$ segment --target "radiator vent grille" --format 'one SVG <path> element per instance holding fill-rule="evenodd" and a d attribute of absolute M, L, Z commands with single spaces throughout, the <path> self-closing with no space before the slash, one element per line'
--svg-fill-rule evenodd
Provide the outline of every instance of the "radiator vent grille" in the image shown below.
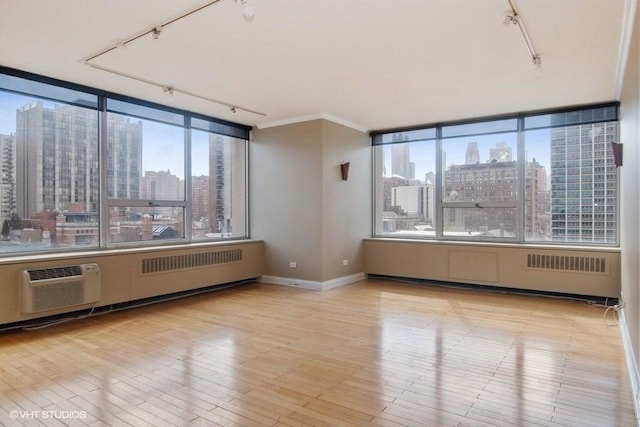
<path fill-rule="evenodd" d="M 527 268 L 533 269 L 579 272 L 598 273 L 604 274 L 608 273 L 606 258 L 602 257 L 578 256 L 555 255 L 541 254 L 527 254 Z"/>
<path fill-rule="evenodd" d="M 32 282 L 35 281 L 67 277 L 82 276 L 83 272 L 81 266 L 75 265 L 76 266 L 71 266 L 50 268 L 34 270 L 28 270 L 29 277 Z"/>
<path fill-rule="evenodd" d="M 225 264 L 242 261 L 243 257 L 242 249 L 233 249 L 229 250 L 187 254 L 161 257 L 147 258 L 142 260 L 142 274 L 147 274 L 168 271 L 181 270 L 221 264 Z"/>
<path fill-rule="evenodd" d="M 32 312 L 38 312 L 53 309 L 83 304 L 85 299 L 84 290 L 84 283 L 81 281 L 75 281 L 73 282 L 62 282 L 50 285 L 35 287 L 32 296 Z"/>

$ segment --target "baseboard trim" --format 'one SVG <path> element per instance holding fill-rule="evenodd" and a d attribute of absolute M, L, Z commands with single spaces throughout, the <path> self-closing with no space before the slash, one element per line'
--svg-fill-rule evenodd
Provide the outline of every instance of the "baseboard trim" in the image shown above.
<path fill-rule="evenodd" d="M 260 277 L 258 281 L 261 283 L 268 283 L 272 284 L 296 287 L 305 289 L 323 291 L 350 284 L 365 279 L 367 275 L 364 272 L 341 277 L 324 282 L 304 280 L 292 278 L 265 275 Z"/>
<path fill-rule="evenodd" d="M 630 336 L 628 330 L 626 319 L 624 315 L 624 308 L 618 310 L 619 320 L 619 324 L 624 350 L 633 396 L 634 407 L 636 420 L 636 425 L 640 427 L 640 402 L 639 398 L 640 386 L 640 375 L 636 361 Z"/>

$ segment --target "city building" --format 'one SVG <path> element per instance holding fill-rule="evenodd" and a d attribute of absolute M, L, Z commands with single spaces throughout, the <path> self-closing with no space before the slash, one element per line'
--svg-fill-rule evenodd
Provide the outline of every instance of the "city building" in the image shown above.
<path fill-rule="evenodd" d="M 98 182 L 99 178 L 98 159 L 98 135 L 97 114 L 83 109 L 66 106 L 45 107 L 42 102 L 33 102 L 18 109 L 16 113 L 16 125 L 15 144 L 17 169 L 16 180 L 16 204 L 17 214 L 22 218 L 28 218 L 33 214 L 41 212 L 62 212 L 66 210 L 69 203 L 81 203 L 85 212 L 98 212 Z"/>
<path fill-rule="evenodd" d="M 512 161 L 512 148 L 507 144 L 503 142 L 497 142 L 494 148 L 490 148 L 490 155 L 489 160 L 490 162 L 497 161 L 497 162 Z"/>
<path fill-rule="evenodd" d="M 477 142 L 468 142 L 467 146 L 465 158 L 465 165 L 472 165 L 480 163 L 480 155 L 478 146 Z"/>
<path fill-rule="evenodd" d="M 99 174 L 97 114 L 89 110 L 70 106 L 45 106 L 43 102 L 37 101 L 23 106 L 16 111 L 15 160 L 16 180 L 13 187 L 16 195 L 15 210 L 19 218 L 36 220 L 38 237 L 29 237 L 33 241 L 44 238 L 59 245 L 78 245 L 97 244 L 98 190 Z M 108 197 L 139 197 L 140 193 L 142 142 L 142 123 L 117 115 L 110 115 L 107 125 L 107 157 L 106 166 L 109 172 L 107 181 Z M 52 225 L 39 220 L 51 214 L 58 217 Z M 6 193 L 11 197 L 11 185 Z"/>
<path fill-rule="evenodd" d="M 210 232 L 222 235 L 243 234 L 246 227 L 244 221 L 246 209 L 245 198 L 241 196 L 244 192 L 245 175 L 246 171 L 244 164 L 245 146 L 231 139 L 220 135 L 210 134 L 209 139 L 209 165 L 208 218 Z"/>
<path fill-rule="evenodd" d="M 193 221 L 204 221 L 208 222 L 209 208 L 209 175 L 192 176 L 191 185 L 191 195 L 192 215 Z"/>
<path fill-rule="evenodd" d="M 0 134 L 0 227 L 5 221 L 9 219 L 11 214 L 15 212 L 16 207 L 15 170 L 15 145 L 13 135 L 4 135 Z"/>
<path fill-rule="evenodd" d="M 415 163 L 410 161 L 410 144 L 399 142 L 392 145 L 391 152 L 391 163 L 392 175 L 411 180 L 415 178 Z"/>
<path fill-rule="evenodd" d="M 617 241 L 617 214 L 616 210 L 617 192 L 617 172 L 610 143 L 618 140 L 617 126 L 613 124 L 599 123 L 598 124 L 563 127 L 557 127 L 551 130 L 551 229 L 553 241 L 575 241 L 603 243 Z"/>
<path fill-rule="evenodd" d="M 141 199 L 152 200 L 182 200 L 184 197 L 184 181 L 175 175 L 171 174 L 170 170 L 165 171 L 145 171 L 141 181 Z"/>
<path fill-rule="evenodd" d="M 527 162 L 526 166 L 525 189 L 525 234 L 527 238 L 538 241 L 551 240 L 551 218 L 550 193 L 546 168 L 539 163 L 533 158 L 531 162 Z"/>

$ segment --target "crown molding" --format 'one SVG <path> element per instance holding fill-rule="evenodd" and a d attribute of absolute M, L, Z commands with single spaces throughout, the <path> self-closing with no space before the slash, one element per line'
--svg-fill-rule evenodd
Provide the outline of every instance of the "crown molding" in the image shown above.
<path fill-rule="evenodd" d="M 364 126 L 357 124 L 330 114 L 313 114 L 309 115 L 299 116 L 281 120 L 260 123 L 255 126 L 259 129 L 264 129 L 299 123 L 316 120 L 326 120 L 364 133 L 368 133 L 369 129 Z"/>
<path fill-rule="evenodd" d="M 625 0 L 624 6 L 622 27 L 619 47 L 618 52 L 618 60 L 616 72 L 615 93 L 616 100 L 620 100 L 622 93 L 622 89 L 624 81 L 624 77 L 628 60 L 631 41 L 633 34 L 636 12 L 638 0 Z"/>

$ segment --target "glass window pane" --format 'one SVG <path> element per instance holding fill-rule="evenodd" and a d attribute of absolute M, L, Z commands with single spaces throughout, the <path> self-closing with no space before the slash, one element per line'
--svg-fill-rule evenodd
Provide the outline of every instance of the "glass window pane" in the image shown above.
<path fill-rule="evenodd" d="M 442 138 L 467 136 L 480 135 L 503 132 L 513 132 L 517 131 L 517 118 L 500 120 L 476 122 L 465 124 L 446 126 L 442 127 Z"/>
<path fill-rule="evenodd" d="M 192 165 L 191 192 L 190 198 L 192 210 L 191 231 L 193 240 L 232 238 L 246 237 L 246 140 L 239 139 L 194 129 L 191 138 Z"/>
<path fill-rule="evenodd" d="M 618 119 L 618 107 L 614 105 L 609 106 L 595 108 L 546 114 L 542 114 L 525 117 L 524 124 L 525 129 L 532 129 L 550 127 L 574 125 L 587 124 L 595 122 L 610 121 L 614 121 Z"/>
<path fill-rule="evenodd" d="M 124 115 L 132 116 L 144 119 L 152 120 L 180 126 L 184 126 L 185 119 L 183 114 L 177 113 L 175 112 L 140 104 L 118 100 L 119 99 L 107 98 L 107 110 L 111 112 L 120 113 Z"/>
<path fill-rule="evenodd" d="M 20 252 L 97 246 L 99 242 L 98 222 L 99 202 L 98 114 L 96 110 L 52 102 L 28 96 L 0 91 L 0 222 L 2 229 L 0 236 L 0 252 Z"/>
<path fill-rule="evenodd" d="M 210 119 L 205 119 L 197 117 L 191 117 L 191 127 L 196 129 L 237 138 L 244 140 L 249 140 L 250 134 L 250 127 L 243 127 L 238 125 L 226 123 L 219 121 L 214 121 Z"/>
<path fill-rule="evenodd" d="M 486 238 L 491 240 L 508 239 L 514 239 L 516 236 L 516 214 L 517 210 L 514 208 L 443 208 L 443 236 L 450 237 L 471 238 Z"/>
<path fill-rule="evenodd" d="M 517 133 L 499 133 L 470 137 L 444 139 L 442 143 L 443 151 L 443 202 L 494 202 L 517 201 L 518 180 L 517 173 Z"/>
<path fill-rule="evenodd" d="M 4 89 L 15 92 L 58 101 L 79 106 L 84 106 L 96 109 L 98 106 L 98 99 L 97 95 L 71 89 L 5 74 L 0 74 L 0 89 Z"/>
<path fill-rule="evenodd" d="M 527 180 L 525 201 L 525 238 L 529 241 L 546 241 L 582 243 L 613 244 L 617 242 L 617 174 L 611 149 L 611 142 L 618 139 L 616 122 L 604 122 L 530 131 L 524 133 L 527 155 Z"/>
<path fill-rule="evenodd" d="M 374 146 L 376 187 L 376 235 L 404 235 L 435 236 L 435 196 L 436 144 L 434 140 L 411 142 Z"/>
<path fill-rule="evenodd" d="M 436 139 L 436 128 L 425 128 L 416 130 L 379 134 L 373 136 L 373 144 L 376 145 L 401 142 L 409 142 L 433 139 Z"/>
<path fill-rule="evenodd" d="M 184 239 L 184 208 L 178 207 L 133 207 L 122 206 L 109 208 L 109 243 L 146 242 L 154 242 L 159 243 Z"/>
<path fill-rule="evenodd" d="M 185 139 L 184 128 L 113 113 L 107 115 L 107 147 L 106 152 L 107 184 L 107 197 L 111 199 L 156 200 L 184 200 L 184 163 Z"/>

